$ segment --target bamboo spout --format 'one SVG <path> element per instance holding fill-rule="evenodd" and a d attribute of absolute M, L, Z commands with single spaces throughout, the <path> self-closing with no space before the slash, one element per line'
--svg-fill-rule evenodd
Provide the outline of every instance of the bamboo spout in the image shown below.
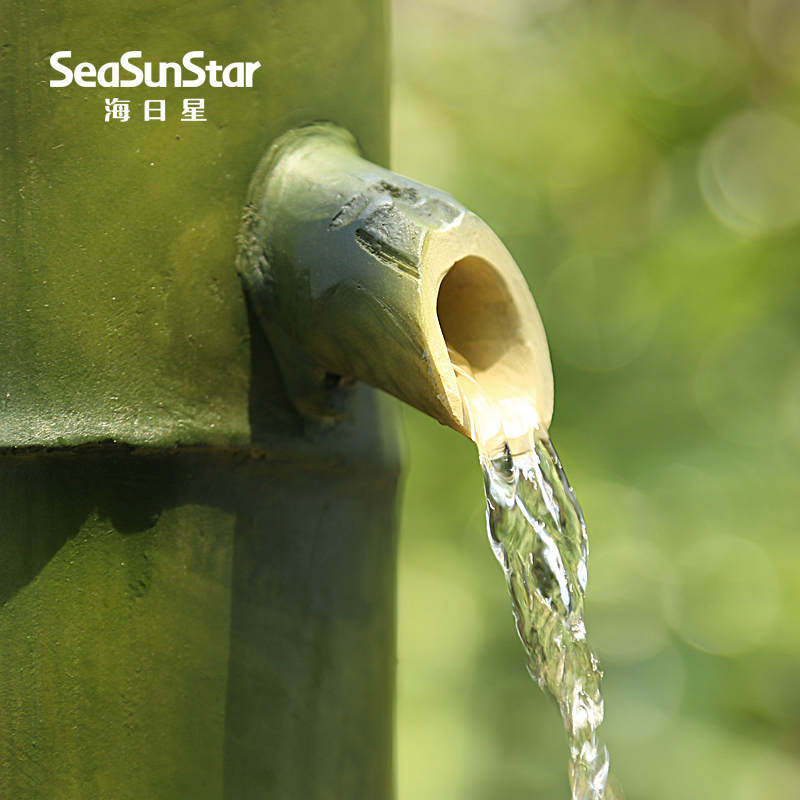
<path fill-rule="evenodd" d="M 487 224 L 447 194 L 395 174 L 361 158 L 355 140 L 345 131 L 327 123 L 289 132 L 276 142 L 260 165 L 251 185 L 242 230 L 238 268 L 282 369 L 287 390 L 299 411 L 315 418 L 332 419 L 340 413 L 332 375 L 356 379 L 386 391 L 473 439 L 483 406 L 467 397 L 473 390 L 499 410 L 505 425 L 512 425 L 521 405 L 545 428 L 551 420 L 553 400 L 552 375 L 546 339 L 537 308 L 520 271 L 505 247 Z"/>

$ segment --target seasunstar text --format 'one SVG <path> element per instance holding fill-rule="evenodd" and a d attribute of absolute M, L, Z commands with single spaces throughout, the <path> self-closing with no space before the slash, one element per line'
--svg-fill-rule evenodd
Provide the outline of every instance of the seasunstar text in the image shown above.
<path fill-rule="evenodd" d="M 58 51 L 51 56 L 50 63 L 53 68 L 64 75 L 63 79 L 50 80 L 50 87 L 67 87 L 74 81 L 77 85 L 85 87 L 116 87 L 129 88 L 144 84 L 151 87 L 164 87 L 168 86 L 193 88 L 203 85 L 208 77 L 210 87 L 253 87 L 253 73 L 261 66 L 259 62 L 234 62 L 223 66 L 212 60 L 202 67 L 201 63 L 204 58 L 204 51 L 192 51 L 185 54 L 181 63 L 171 62 L 160 62 L 155 65 L 150 62 L 136 64 L 142 57 L 142 51 L 127 51 L 118 62 L 109 62 L 97 68 L 90 62 L 81 62 L 72 68 L 61 62 L 72 58 L 72 51 Z M 132 77 L 124 77 L 126 72 Z"/>

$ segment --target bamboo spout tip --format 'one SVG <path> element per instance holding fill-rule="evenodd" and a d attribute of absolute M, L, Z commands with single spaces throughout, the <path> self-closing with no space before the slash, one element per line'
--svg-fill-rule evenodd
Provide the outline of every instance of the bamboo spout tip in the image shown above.
<path fill-rule="evenodd" d="M 467 436 L 475 437 L 459 372 L 465 366 L 452 361 L 447 349 L 460 354 L 474 380 L 494 403 L 513 404 L 513 397 L 526 397 L 542 420 L 552 413 L 552 378 L 544 331 L 526 283 L 506 248 L 486 224 L 448 195 L 390 172 L 361 158 L 352 136 L 330 125 L 317 125 L 286 135 L 273 146 L 254 178 L 241 241 L 240 269 L 282 368 L 289 393 L 299 411 L 333 415 L 330 402 L 313 391 L 323 371 L 356 378 L 396 396 Z"/>
<path fill-rule="evenodd" d="M 434 237 L 429 250 L 429 266 L 435 278 L 428 301 L 423 308 L 430 329 L 436 328 L 430 339 L 438 343 L 436 350 L 440 373 L 445 384 L 451 418 L 446 424 L 477 441 L 483 438 L 482 432 L 501 424 L 508 436 L 522 435 L 532 428 L 544 428 L 551 422 L 553 402 L 552 372 L 546 338 L 536 306 L 524 278 L 513 259 L 493 231 L 479 218 L 468 212 L 458 224 Z"/>

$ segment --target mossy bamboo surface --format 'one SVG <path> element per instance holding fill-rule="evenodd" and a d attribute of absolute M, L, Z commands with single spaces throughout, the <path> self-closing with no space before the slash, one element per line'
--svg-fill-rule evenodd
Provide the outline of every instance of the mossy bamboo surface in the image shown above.
<path fill-rule="evenodd" d="M 270 142 L 290 127 L 325 118 L 351 129 L 372 158 L 385 164 L 387 153 L 387 52 L 385 3 L 371 0 L 141 3 L 61 2 L 42 6 L 3 0 L 0 68 L 0 509 L 0 796 L 40 800 L 197 800 L 390 798 L 394 659 L 394 495 L 398 469 L 391 408 L 366 386 L 354 391 L 345 420 L 329 430 L 303 420 L 288 402 L 267 342 L 250 318 L 235 266 L 236 238 L 248 181 Z M 50 54 L 68 48 L 78 60 L 101 65 L 135 49 L 150 61 L 179 61 L 186 51 L 200 50 L 218 62 L 261 61 L 253 88 L 51 88 Z M 207 123 L 181 123 L 181 103 L 185 96 L 205 98 Z M 130 99 L 131 120 L 104 122 L 106 97 Z M 146 99 L 166 100 L 166 122 L 143 122 L 141 106 Z"/>

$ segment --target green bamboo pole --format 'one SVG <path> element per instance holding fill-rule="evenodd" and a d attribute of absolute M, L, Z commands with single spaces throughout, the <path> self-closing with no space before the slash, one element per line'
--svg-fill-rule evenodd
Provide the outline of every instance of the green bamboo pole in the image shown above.
<path fill-rule="evenodd" d="M 352 130 L 369 159 L 387 162 L 387 10 L 382 0 L 140 3 L 58 2 L 43 7 L 3 0 L 0 51 L 0 281 L 0 797 L 196 800 L 390 798 L 394 647 L 394 498 L 398 466 L 391 408 L 367 386 L 350 392 L 344 421 L 328 427 L 300 418 L 287 398 L 267 341 L 249 316 L 234 262 L 241 209 L 253 171 L 271 142 L 289 128 L 325 119 Z M 139 50 L 149 62 L 176 61 L 195 49 L 220 63 L 261 61 L 251 88 L 51 87 L 50 55 L 63 50 L 98 66 Z M 181 122 L 180 110 L 184 97 L 204 97 L 207 122 Z M 131 120 L 105 122 L 105 100 L 113 95 L 130 101 Z M 143 121 L 144 100 L 165 100 L 165 122 Z"/>

